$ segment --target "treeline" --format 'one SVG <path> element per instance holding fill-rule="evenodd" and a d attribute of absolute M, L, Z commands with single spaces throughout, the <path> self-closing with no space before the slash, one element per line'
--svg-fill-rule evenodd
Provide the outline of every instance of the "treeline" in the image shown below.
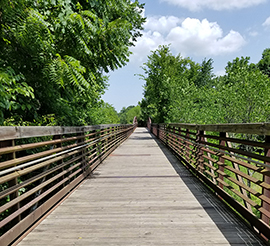
<path fill-rule="evenodd" d="M 172 55 L 168 46 L 160 46 L 157 50 L 153 51 L 146 62 L 143 67 L 144 73 L 141 77 L 145 80 L 144 91 L 144 97 L 140 104 L 142 112 L 142 116 L 145 121 L 149 116 L 157 123 L 166 123 L 175 122 L 204 124 L 265 122 L 270 121 L 270 83 L 269 79 L 270 73 L 270 49 L 264 50 L 261 60 L 257 64 L 249 63 L 249 57 L 237 58 L 227 64 L 225 71 L 225 75 L 216 77 L 213 73 L 213 59 L 205 60 L 200 64 L 193 61 L 189 58 L 184 58 L 179 55 L 176 56 Z"/>
<path fill-rule="evenodd" d="M 142 118 L 140 118 L 141 114 L 141 109 L 139 105 L 136 106 L 132 105 L 127 107 L 124 107 L 122 108 L 118 115 L 119 116 L 119 120 L 121 124 L 132 124 L 135 116 L 136 116 L 138 121 Z"/>
<path fill-rule="evenodd" d="M 118 123 L 119 119 L 116 112 L 112 106 L 102 101 L 101 96 L 108 85 L 106 73 L 121 67 L 127 63 L 130 54 L 129 47 L 133 46 L 137 38 L 141 36 L 142 27 L 145 20 L 142 16 L 143 6 L 138 1 L 120 0 L 20 0 L 13 1 L 9 0 L 2 0 L 0 8 L 0 117 L 0 125 L 81 125 L 105 123 Z"/>
<path fill-rule="evenodd" d="M 132 124 L 135 116 L 136 116 L 139 122 L 141 119 L 141 109 L 139 105 L 136 106 L 132 105 L 127 107 L 123 107 L 119 113 L 117 113 L 117 112 L 113 106 L 105 102 L 104 106 L 95 112 L 94 111 L 92 115 L 96 120 L 96 124 L 108 124 L 112 123 L 117 124 Z"/>

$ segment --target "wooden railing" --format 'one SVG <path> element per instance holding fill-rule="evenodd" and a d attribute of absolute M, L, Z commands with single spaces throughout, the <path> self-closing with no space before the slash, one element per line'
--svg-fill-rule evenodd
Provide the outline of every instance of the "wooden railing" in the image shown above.
<path fill-rule="evenodd" d="M 103 125 L 80 127 L 0 127 L 0 214 L 1 218 L 0 225 L 1 230 L 0 245 L 7 245 L 11 243 L 65 196 L 85 178 L 90 174 L 92 170 L 132 133 L 136 127 L 136 122 L 132 125 Z"/>
<path fill-rule="evenodd" d="M 148 121 L 148 129 L 172 150 L 193 173 L 212 189 L 224 200 L 228 203 L 268 241 L 270 238 L 270 228 L 269 224 L 270 216 L 270 123 L 254 124 L 197 125 L 189 124 L 153 124 Z"/>

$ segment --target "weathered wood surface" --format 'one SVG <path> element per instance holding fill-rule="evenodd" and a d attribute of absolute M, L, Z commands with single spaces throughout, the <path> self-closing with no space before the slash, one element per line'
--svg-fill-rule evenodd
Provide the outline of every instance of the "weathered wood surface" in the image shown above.
<path fill-rule="evenodd" d="M 270 123 L 241 123 L 221 124 L 208 124 L 204 125 L 190 124 L 186 124 L 177 123 L 173 124 L 170 124 L 170 126 L 186 128 L 191 130 L 210 131 L 222 132 L 239 133 L 245 133 L 263 135 L 270 135 Z"/>
<path fill-rule="evenodd" d="M 0 131 L 1 141 L 4 140 L 17 139 L 33 137 L 38 137 L 54 135 L 70 134 L 77 133 L 82 133 L 95 130 L 100 130 L 105 129 L 111 127 L 123 126 L 124 125 L 116 124 L 102 124 L 104 125 L 99 125 L 83 126 L 79 127 L 53 126 L 18 126 L 14 127 L 12 126 L 0 127 Z"/>
<path fill-rule="evenodd" d="M 165 147 L 160 146 L 150 135 L 145 128 L 137 128 L 128 140 L 117 149 L 94 172 L 91 178 L 87 179 L 78 189 L 32 231 L 19 245 L 63 245 L 67 246 L 76 245 L 136 245 L 140 246 L 147 245 L 233 245 L 264 245 L 260 240 L 219 201 L 211 194 L 193 177 L 189 173 Z"/>

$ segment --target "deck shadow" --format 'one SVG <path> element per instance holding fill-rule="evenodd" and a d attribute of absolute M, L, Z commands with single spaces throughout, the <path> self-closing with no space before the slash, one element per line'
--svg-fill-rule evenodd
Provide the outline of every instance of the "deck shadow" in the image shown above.
<path fill-rule="evenodd" d="M 159 140 L 155 136 L 151 134 L 151 136 L 160 148 L 177 173 L 202 207 L 207 213 L 219 229 L 220 231 L 231 245 L 268 245 L 261 240 L 257 234 L 226 205 L 213 193 L 200 181 L 196 178 L 166 146 Z"/>

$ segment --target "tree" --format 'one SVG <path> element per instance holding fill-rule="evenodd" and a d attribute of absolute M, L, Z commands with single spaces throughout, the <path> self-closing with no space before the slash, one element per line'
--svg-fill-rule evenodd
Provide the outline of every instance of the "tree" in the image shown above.
<path fill-rule="evenodd" d="M 213 59 L 209 58 L 211 59 L 207 59 L 209 60 L 204 59 L 198 70 L 198 75 L 195 81 L 195 85 L 200 86 L 198 87 L 208 86 L 212 87 L 212 79 L 214 78 L 213 69 Z"/>
<path fill-rule="evenodd" d="M 127 124 L 132 124 L 135 116 L 137 117 L 137 121 L 139 122 L 140 121 L 141 109 L 139 105 L 136 106 L 128 110 L 126 114 L 127 116 Z"/>
<path fill-rule="evenodd" d="M 270 104 L 268 99 L 270 91 L 269 86 L 269 78 L 258 69 L 255 64 L 249 63 L 249 57 L 240 57 L 242 58 L 237 58 L 227 64 L 226 69 L 226 74 L 223 76 L 212 78 L 210 85 L 212 86 L 195 87 L 190 87 L 190 91 L 187 96 L 182 98 L 181 104 L 176 102 L 171 112 L 173 121 L 180 122 L 202 124 L 236 123 L 249 123 L 269 121 L 269 108 Z M 178 105 L 182 105 L 182 110 Z"/>
<path fill-rule="evenodd" d="M 128 108 L 123 107 L 118 115 L 120 119 L 120 123 L 123 124 L 132 124 L 133 122 L 134 117 L 136 116 L 138 121 L 141 119 L 141 109 L 139 105 L 136 106 L 132 105 L 130 106 L 126 107 Z"/>
<path fill-rule="evenodd" d="M 149 57 L 148 55 L 148 60 L 144 65 L 143 69 L 145 74 L 140 76 L 146 81 L 144 88 L 144 98 L 141 103 L 142 113 L 146 118 L 151 117 L 153 121 L 158 123 L 165 122 L 172 122 L 172 113 L 175 107 L 182 107 L 182 101 L 190 91 L 191 87 L 194 87 L 197 80 L 200 68 L 200 65 L 194 62 L 189 58 L 183 58 L 179 55 L 174 57 L 171 53 L 168 46 L 160 46 L 157 50 L 153 51 Z"/>
<path fill-rule="evenodd" d="M 243 123 L 260 122 L 269 121 L 269 95 L 270 91 L 269 86 L 269 78 L 265 75 L 253 64 L 249 64 L 249 57 L 241 57 L 233 60 L 233 62 L 228 62 L 226 69 L 226 74 L 216 80 L 215 88 L 218 94 L 217 97 L 218 102 L 217 102 L 220 112 L 223 112 L 223 117 L 222 122 L 227 123 Z"/>
<path fill-rule="evenodd" d="M 257 64 L 259 68 L 263 73 L 269 77 L 270 77 L 270 48 L 268 48 L 264 50 L 262 54 L 262 59 L 257 63 L 259 64 Z"/>
<path fill-rule="evenodd" d="M 91 124 L 119 124 L 120 122 L 117 112 L 113 106 L 109 104 L 102 101 L 100 101 L 98 107 L 90 109 L 91 118 L 93 119 L 93 123 L 92 121 Z"/>
<path fill-rule="evenodd" d="M 168 46 L 162 46 L 148 57 L 148 61 L 145 65 L 144 70 L 146 75 L 141 77 L 146 81 L 145 88 L 144 97 L 140 104 L 142 110 L 142 114 L 145 121 L 150 116 L 155 123 L 177 122 L 203 124 L 230 123 L 245 123 L 270 121 L 269 108 L 270 110 L 269 96 L 270 92 L 268 76 L 259 70 L 258 66 L 249 62 L 250 58 L 246 57 L 237 58 L 227 64 L 225 76 L 215 77 L 212 72 L 212 59 L 204 60 L 201 65 L 196 63 L 187 58 L 181 58 L 179 55 L 175 57 L 170 53 Z M 264 52 L 264 58 L 266 58 L 266 52 Z"/>
<path fill-rule="evenodd" d="M 0 70 L 0 125 L 3 125 L 5 117 L 15 117 L 18 111 L 24 112 L 27 110 L 31 110 L 33 106 L 31 102 L 34 98 L 33 89 L 25 83 L 25 77 L 21 74 L 15 74 L 14 70 L 8 67 L 4 70 Z M 15 119 L 18 121 L 21 119 Z"/>
<path fill-rule="evenodd" d="M 91 0 L 87 1 L 83 0 L 2 0 L 2 4 L 0 20 L 1 27 L 0 38 L 0 69 L 5 70 L 8 66 L 17 74 L 21 74 L 25 79 L 25 83 L 34 90 L 35 99 L 32 103 L 31 114 L 20 112 L 21 118 L 25 115 L 32 115 L 33 119 L 38 115 L 54 114 L 60 119 L 62 124 L 69 124 L 70 117 L 78 117 L 73 109 L 84 110 L 84 106 L 95 107 L 107 85 L 107 79 L 103 73 L 124 66 L 127 62 L 130 54 L 129 47 L 133 45 L 141 34 L 142 25 L 145 21 L 141 14 L 143 7 L 138 1 L 132 2 L 128 0 L 105 0 L 97 1 Z M 73 121 L 80 123 L 81 119 L 77 118 Z"/>

